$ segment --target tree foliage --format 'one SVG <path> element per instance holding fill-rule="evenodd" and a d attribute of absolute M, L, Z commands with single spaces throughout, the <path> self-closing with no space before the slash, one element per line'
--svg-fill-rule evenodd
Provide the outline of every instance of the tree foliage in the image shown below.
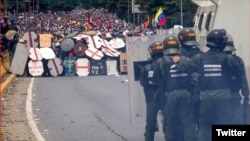
<path fill-rule="evenodd" d="M 147 0 L 148 1 L 140 0 L 135 0 L 135 3 L 140 5 L 140 10 L 145 11 L 152 17 L 155 15 L 159 7 L 162 7 L 163 10 L 165 15 L 167 18 L 167 27 L 173 27 L 173 25 L 181 25 L 181 1 L 182 1 L 183 19 L 183 26 L 188 27 L 193 26 L 193 18 L 196 12 L 197 8 L 198 7 L 194 4 L 193 4 L 191 0 Z"/>

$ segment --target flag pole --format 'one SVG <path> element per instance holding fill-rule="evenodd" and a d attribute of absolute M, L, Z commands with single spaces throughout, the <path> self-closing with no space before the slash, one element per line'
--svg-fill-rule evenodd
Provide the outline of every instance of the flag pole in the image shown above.
<path fill-rule="evenodd" d="M 181 16 L 181 24 L 183 27 L 183 5 L 182 0 L 180 0 L 180 4 Z"/>
<path fill-rule="evenodd" d="M 130 22 L 129 19 L 129 0 L 128 1 L 128 24 Z"/>

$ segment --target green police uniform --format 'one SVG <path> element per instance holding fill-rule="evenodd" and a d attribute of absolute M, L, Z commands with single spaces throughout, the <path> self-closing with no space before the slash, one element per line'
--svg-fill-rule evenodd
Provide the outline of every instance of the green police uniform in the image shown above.
<path fill-rule="evenodd" d="M 241 71 L 242 70 L 239 77 L 233 77 L 232 80 L 231 88 L 232 96 L 232 113 L 231 120 L 232 118 L 231 124 L 246 124 L 247 122 L 247 112 L 249 97 L 249 90 L 248 83 L 245 71 L 244 63 L 242 59 L 238 56 L 234 55 L 234 56 L 238 62 L 241 67 Z M 243 106 L 241 103 L 242 98 L 241 97 L 240 92 L 244 97 Z"/>
<path fill-rule="evenodd" d="M 247 112 L 249 97 L 249 88 L 245 70 L 245 66 L 243 61 L 241 57 L 237 56 L 234 51 L 236 51 L 235 47 L 234 46 L 234 42 L 232 36 L 229 34 L 227 34 L 228 39 L 227 40 L 227 44 L 224 50 L 224 52 L 228 54 L 232 54 L 238 62 L 241 68 L 241 72 L 239 77 L 232 77 L 231 84 L 230 89 L 231 87 L 232 97 L 231 101 L 232 107 L 231 125 L 232 124 L 246 124 L 247 122 Z M 242 98 L 241 97 L 240 93 L 244 96 L 243 105 L 241 103 Z"/>
<path fill-rule="evenodd" d="M 230 89 L 230 80 L 233 75 L 238 77 L 241 69 L 238 63 L 232 55 L 228 55 L 222 52 L 225 47 L 226 43 L 226 34 L 225 30 L 221 30 L 215 29 L 210 32 L 207 37 L 207 46 L 211 49 L 206 53 L 202 53 L 197 55 L 193 57 L 188 61 L 184 62 L 180 62 L 176 64 L 179 69 L 184 70 L 188 70 L 193 72 L 197 72 L 201 75 L 199 81 L 200 91 L 200 95 L 199 97 L 201 102 L 200 105 L 200 126 L 197 141 L 211 141 L 212 136 L 211 133 L 211 129 L 213 124 L 230 124 L 231 108 L 231 99 L 232 95 Z"/>
<path fill-rule="evenodd" d="M 179 71 L 174 64 L 171 59 L 171 55 L 180 54 L 179 49 L 179 43 L 177 38 L 173 36 L 170 36 L 163 40 L 164 50 L 165 54 L 163 58 L 159 59 L 156 64 L 156 66 L 152 80 L 156 85 L 164 87 L 165 96 L 164 113 L 165 139 L 168 141 L 174 141 L 182 139 L 186 141 L 194 141 L 195 137 L 193 125 L 192 110 L 192 98 L 191 94 L 188 90 L 189 85 L 191 78 L 191 74 L 187 73 L 183 71 Z M 184 61 L 189 59 L 188 58 L 184 56 L 180 59 Z"/>
<path fill-rule="evenodd" d="M 158 132 L 158 125 L 157 120 L 158 112 L 161 111 L 162 111 L 162 105 L 153 99 L 154 97 L 155 92 L 157 91 L 159 87 L 152 82 L 152 78 L 154 71 L 156 60 L 163 56 L 163 50 L 162 43 L 158 41 L 153 43 L 149 46 L 149 51 L 152 59 L 152 63 L 146 65 L 142 67 L 140 75 L 140 83 L 143 88 L 145 97 L 146 109 L 146 123 L 144 137 L 145 135 L 145 141 L 154 141 L 154 135 L 157 130 Z"/>
<path fill-rule="evenodd" d="M 214 75 L 218 75 L 216 74 L 205 74 L 204 71 L 201 66 L 205 66 L 201 63 L 202 59 L 200 54 L 192 58 L 190 61 L 182 63 L 181 62 L 177 64 L 178 67 L 183 69 L 184 68 L 191 70 L 198 71 L 201 75 L 202 78 L 199 81 L 202 83 L 200 89 L 200 95 L 199 97 L 201 101 L 200 108 L 200 126 L 198 136 L 198 141 L 211 141 L 211 125 L 214 124 L 228 124 L 230 123 L 231 107 L 231 103 L 230 101 L 232 96 L 231 93 L 230 89 L 229 84 L 225 84 L 225 83 L 229 82 L 230 77 L 228 75 L 228 77 L 224 79 L 220 79 L 220 81 L 213 81 L 213 85 L 209 85 L 209 82 L 212 83 L 212 80 L 207 83 L 205 79 L 208 79 L 204 76 Z M 238 76 L 238 73 L 240 69 L 237 62 L 236 61 L 233 56 L 229 55 L 227 55 L 225 60 L 224 63 L 228 63 L 228 69 L 226 69 L 232 74 L 234 74 Z M 220 53 L 220 51 L 212 50 L 211 50 L 205 54 L 214 55 Z M 219 69 L 217 68 L 211 68 L 211 70 L 214 69 Z M 209 87 L 204 86 L 207 84 L 208 86 Z M 224 84 L 224 85 L 221 86 L 221 84 Z M 210 66 L 213 67 L 213 65 Z"/>

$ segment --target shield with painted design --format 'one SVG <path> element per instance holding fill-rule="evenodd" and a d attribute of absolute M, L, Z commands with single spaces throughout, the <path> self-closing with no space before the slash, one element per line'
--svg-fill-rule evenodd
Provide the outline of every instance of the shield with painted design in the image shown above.
<path fill-rule="evenodd" d="M 30 60 L 28 64 L 29 73 L 33 76 L 41 76 L 43 74 L 44 70 L 43 64 L 42 61 L 38 61 Z"/>
<path fill-rule="evenodd" d="M 74 38 L 77 42 L 79 40 L 83 40 L 87 39 L 87 37 L 88 35 L 83 34 L 79 34 L 73 37 L 71 38 Z"/>
<path fill-rule="evenodd" d="M 79 58 L 75 63 L 76 72 L 78 76 L 88 76 L 90 72 L 90 61 L 86 58 Z"/>
<path fill-rule="evenodd" d="M 118 57 L 120 54 L 121 53 L 117 50 L 113 48 L 107 47 L 102 47 L 102 52 L 108 56 L 113 57 Z"/>
<path fill-rule="evenodd" d="M 88 48 L 86 44 L 85 44 L 81 41 L 77 41 L 75 45 L 74 44 L 73 53 L 77 56 L 84 56 L 85 54 L 85 52 Z"/>
<path fill-rule="evenodd" d="M 93 35 L 95 36 L 87 36 L 86 41 L 88 45 L 89 48 L 97 48 L 97 49 L 101 48 L 102 44 L 101 39 L 99 36 Z"/>
<path fill-rule="evenodd" d="M 108 41 L 108 40 L 101 38 L 100 39 L 102 46 L 103 47 L 107 47 L 111 48 L 111 46 Z"/>
<path fill-rule="evenodd" d="M 75 44 L 75 41 L 71 38 L 64 38 L 62 42 L 61 43 L 61 48 L 62 50 L 68 52 L 66 51 L 71 51 L 73 48 Z"/>
<path fill-rule="evenodd" d="M 88 48 L 85 52 L 85 54 L 89 57 L 94 59 L 95 60 L 101 60 L 103 58 L 104 54 L 102 53 L 103 52 L 95 48 Z"/>
<path fill-rule="evenodd" d="M 33 47 L 31 47 L 29 51 L 29 58 L 31 58 L 33 60 L 42 60 L 43 58 L 40 52 L 39 48 Z"/>
<path fill-rule="evenodd" d="M 56 57 L 53 59 L 51 59 L 49 60 L 47 66 L 48 64 L 48 68 L 49 70 L 51 75 L 54 76 L 58 76 L 62 74 L 63 72 L 63 61 L 60 59 Z"/>
<path fill-rule="evenodd" d="M 37 47 L 38 45 L 38 37 L 36 33 L 34 32 L 28 32 L 24 33 L 24 34 L 22 38 L 24 40 L 24 44 L 25 44 L 29 47 Z"/>
<path fill-rule="evenodd" d="M 120 38 L 113 38 L 113 39 L 109 41 L 110 46 L 113 48 L 117 49 L 125 47 L 125 42 Z"/>

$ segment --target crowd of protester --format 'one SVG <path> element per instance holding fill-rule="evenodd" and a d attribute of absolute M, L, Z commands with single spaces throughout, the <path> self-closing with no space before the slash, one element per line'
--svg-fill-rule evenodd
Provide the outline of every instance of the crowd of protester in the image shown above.
<path fill-rule="evenodd" d="M 144 27 L 143 22 L 141 25 L 137 25 L 130 23 L 123 19 L 119 19 L 117 15 L 103 8 L 98 9 L 94 9 L 94 8 L 86 10 L 78 6 L 74 10 L 70 11 L 47 11 L 46 13 L 42 12 L 36 13 L 31 11 L 24 13 L 9 12 L 5 15 L 1 15 L 0 19 L 1 33 L 2 38 L 1 48 L 2 52 L 8 49 L 11 59 L 14 55 L 16 45 L 20 40 L 24 33 L 30 32 L 34 32 L 38 34 L 50 34 L 54 36 L 62 39 L 75 32 L 82 33 L 91 30 L 99 31 L 103 35 L 112 35 L 108 37 L 119 37 L 125 40 L 126 37 L 131 36 L 141 36 L 150 35 L 154 34 L 153 30 Z M 61 50 L 58 56 L 63 59 L 69 53 Z M 9 34 L 13 34 L 12 30 L 15 31 L 17 36 L 12 36 L 10 40 Z M 123 52 L 127 49 L 123 48 L 119 51 Z"/>
<path fill-rule="evenodd" d="M 78 6 L 71 11 L 59 11 L 55 12 L 53 11 L 41 12 L 37 13 L 32 11 L 24 13 L 9 12 L 6 14 L 0 16 L 1 38 L 1 50 L 9 50 L 10 54 L 14 52 L 13 46 L 18 42 L 19 37 L 23 35 L 27 32 L 34 32 L 38 34 L 51 34 L 56 37 L 63 38 L 68 35 L 76 31 L 80 33 L 81 32 L 85 32 L 91 30 L 99 31 L 103 35 L 109 35 L 117 37 L 124 39 L 128 36 L 140 36 L 151 35 L 155 33 L 152 29 L 146 28 L 144 27 L 143 23 L 140 25 L 136 25 L 132 23 L 129 23 L 125 20 L 117 18 L 119 17 L 114 13 L 112 13 L 107 10 L 103 8 L 97 9 L 94 8 L 86 10 L 81 7 L 82 6 Z M 11 30 L 15 30 L 18 36 L 8 39 L 8 35 Z"/>
<path fill-rule="evenodd" d="M 114 34 L 122 36 L 133 35 L 146 35 L 147 33 L 152 34 L 153 32 L 148 29 L 144 28 L 143 23 L 140 25 L 131 24 L 124 20 L 118 18 L 116 14 L 108 12 L 105 8 L 95 9 L 84 10 L 80 6 L 75 9 L 67 12 L 63 11 L 59 11 L 55 12 L 49 11 L 46 13 L 34 13 L 32 12 L 15 14 L 17 13 L 9 13 L 3 16 L 1 22 L 1 31 L 4 35 L 8 30 L 13 29 L 18 30 L 19 33 L 30 31 L 34 31 L 40 34 L 46 33 L 50 33 L 54 35 L 66 35 L 79 30 L 85 31 L 90 30 L 98 30 L 101 32 L 110 32 Z"/>

